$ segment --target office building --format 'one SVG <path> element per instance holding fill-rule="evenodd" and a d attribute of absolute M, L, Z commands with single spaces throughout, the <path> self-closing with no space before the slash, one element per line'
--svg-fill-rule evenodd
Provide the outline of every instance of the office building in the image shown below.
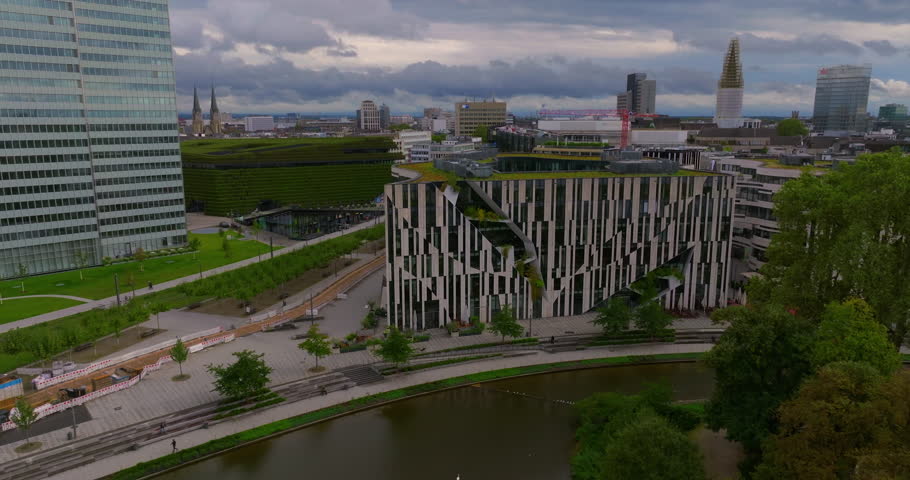
<path fill-rule="evenodd" d="M 391 126 L 391 114 L 390 109 L 391 108 L 384 104 L 379 108 L 380 130 L 388 130 Z"/>
<path fill-rule="evenodd" d="M 459 103 L 455 105 L 455 135 L 462 137 L 473 136 L 476 129 L 481 126 L 490 128 L 506 125 L 507 107 L 506 102 L 499 102 L 493 101 L 467 101 Z"/>
<path fill-rule="evenodd" d="M 887 104 L 879 108 L 879 113 L 878 117 L 879 121 L 895 124 L 904 124 L 910 119 L 910 115 L 908 115 L 908 106 L 901 104 Z"/>
<path fill-rule="evenodd" d="M 414 146 L 419 145 L 426 145 L 430 144 L 432 140 L 432 133 L 428 131 L 403 130 L 397 132 L 394 140 L 396 147 L 392 153 L 402 153 L 404 162 L 410 162 L 414 161 L 411 153 Z"/>
<path fill-rule="evenodd" d="M 369 100 L 366 100 L 361 103 L 361 107 L 358 111 L 358 127 L 360 131 L 367 132 L 377 132 L 381 131 L 381 122 L 379 109 L 373 101 Z"/>
<path fill-rule="evenodd" d="M 152 251 L 185 245 L 187 240 L 172 53 L 167 0 L 145 0 L 141 2 L 21 0 L 0 1 L 0 27 L 2 58 L 0 68 L 0 278 L 70 269 L 83 264 L 100 265 L 104 258 L 130 256 L 140 248 Z M 131 7 L 142 4 L 141 12 Z"/>
<path fill-rule="evenodd" d="M 818 72 L 813 122 L 815 131 L 822 132 L 827 136 L 839 136 L 857 133 L 865 133 L 868 129 L 868 104 L 871 81 L 871 66 L 861 66 L 841 65 L 839 66 L 821 68 Z"/>
<path fill-rule="evenodd" d="M 730 43 L 724 60 L 723 71 L 718 86 L 716 105 L 715 122 L 719 128 L 741 128 L 744 123 L 743 112 L 744 80 L 742 67 L 740 43 L 738 38 L 733 38 Z"/>
<path fill-rule="evenodd" d="M 408 329 L 436 328 L 475 317 L 485 323 L 504 306 L 510 305 L 521 319 L 571 316 L 592 312 L 614 296 L 632 296 L 630 284 L 663 266 L 682 272 L 683 280 L 669 279 L 659 282 L 660 298 L 667 309 L 696 310 L 726 305 L 735 178 L 724 175 L 688 176 L 683 170 L 672 176 L 645 173 L 623 177 L 602 172 L 603 160 L 528 155 L 521 158 L 499 157 L 496 180 L 460 178 L 455 186 L 442 182 L 410 181 L 385 186 L 387 238 L 386 297 L 391 324 Z M 527 180 L 525 171 L 552 171 L 547 178 Z M 489 165 L 471 163 L 468 170 L 489 170 Z M 651 166 L 666 163 L 654 160 L 641 163 Z M 485 212 L 483 221 L 476 219 L 481 211 Z"/>
<path fill-rule="evenodd" d="M 627 91 L 617 96 L 617 109 L 624 110 L 628 110 L 635 113 L 644 114 L 652 114 L 656 113 L 656 80 L 647 80 L 647 74 L 643 73 L 634 73 L 627 76 Z"/>
<path fill-rule="evenodd" d="M 245 126 L 245 131 L 250 133 L 254 132 L 271 131 L 275 130 L 275 126 L 274 117 L 270 116 L 249 116 L 244 118 Z"/>

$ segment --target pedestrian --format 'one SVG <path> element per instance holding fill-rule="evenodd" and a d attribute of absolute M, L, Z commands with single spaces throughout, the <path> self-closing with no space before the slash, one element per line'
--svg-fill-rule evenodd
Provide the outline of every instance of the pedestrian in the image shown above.
<path fill-rule="evenodd" d="M 555 344 L 555 336 L 551 336 L 550 342 L 551 344 Z"/>
<path fill-rule="evenodd" d="M 176 439 L 172 439 L 172 453 L 176 453 L 177 449 L 176 444 Z"/>
<path fill-rule="evenodd" d="M 320 392 L 321 390 L 321 395 L 325 396 L 328 393 L 325 386 L 322 386 Z"/>
<path fill-rule="evenodd" d="M 153 289 L 153 284 L 150 280 L 148 283 L 148 287 L 150 291 L 151 290 Z"/>
<path fill-rule="evenodd" d="M 164 434 L 165 432 L 166 424 L 165 422 L 161 422 L 159 428 L 159 434 Z"/>

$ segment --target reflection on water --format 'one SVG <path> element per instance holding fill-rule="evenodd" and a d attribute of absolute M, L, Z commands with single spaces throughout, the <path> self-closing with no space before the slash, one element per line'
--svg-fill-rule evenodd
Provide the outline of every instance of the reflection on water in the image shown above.
<path fill-rule="evenodd" d="M 672 386 L 677 400 L 707 398 L 713 385 L 712 372 L 694 364 L 677 364 L 608 368 L 542 375 L 490 383 L 479 387 L 467 387 L 400 402 L 297 431 L 269 441 L 259 443 L 179 470 L 158 478 L 173 480 L 224 480 L 312 478 L 322 480 L 454 480 L 459 473 L 462 480 L 498 479 L 545 480 L 570 479 L 568 462 L 573 448 L 573 409 L 569 406 L 543 399 L 576 401 L 601 390 L 635 394 L 648 383 L 665 380 Z M 510 394 L 506 392 L 520 392 L 537 398 Z"/>

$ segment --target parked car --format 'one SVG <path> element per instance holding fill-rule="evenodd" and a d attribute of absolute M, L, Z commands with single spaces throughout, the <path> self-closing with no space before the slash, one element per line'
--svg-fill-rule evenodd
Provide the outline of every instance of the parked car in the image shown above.
<path fill-rule="evenodd" d="M 1 409 L 0 410 L 0 423 L 5 423 L 9 421 L 10 420 L 9 416 L 10 412 L 9 410 Z"/>
<path fill-rule="evenodd" d="M 230 224 L 228 222 L 224 221 L 222 222 L 220 222 L 219 227 L 222 228 L 230 228 Z"/>

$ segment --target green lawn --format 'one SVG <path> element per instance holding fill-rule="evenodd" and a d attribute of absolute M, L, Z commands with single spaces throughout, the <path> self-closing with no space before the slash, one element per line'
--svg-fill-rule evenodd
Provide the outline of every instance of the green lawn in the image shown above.
<path fill-rule="evenodd" d="M 32 299 L 5 299 L 0 307 L 0 324 L 3 324 L 62 309 L 80 305 L 82 302 L 67 299 L 57 298 L 36 298 Z"/>
<path fill-rule="evenodd" d="M 190 238 L 199 238 L 201 245 L 199 252 L 150 259 L 145 261 L 141 272 L 139 262 L 129 262 L 83 270 L 84 280 L 80 280 L 80 274 L 77 270 L 27 278 L 23 280 L 12 280 L 0 282 L 0 294 L 5 298 L 27 295 L 49 294 L 74 296 L 97 300 L 115 295 L 114 274 L 118 274 L 122 293 L 130 291 L 128 283 L 131 273 L 135 281 L 135 288 L 146 288 L 149 281 L 156 285 L 160 283 L 198 273 L 200 266 L 205 271 L 256 256 L 260 251 L 265 255 L 269 250 L 269 246 L 253 240 L 230 240 L 231 258 L 226 258 L 221 248 L 222 238 L 217 234 L 190 234 Z M 25 293 L 18 287 L 24 282 Z"/>

